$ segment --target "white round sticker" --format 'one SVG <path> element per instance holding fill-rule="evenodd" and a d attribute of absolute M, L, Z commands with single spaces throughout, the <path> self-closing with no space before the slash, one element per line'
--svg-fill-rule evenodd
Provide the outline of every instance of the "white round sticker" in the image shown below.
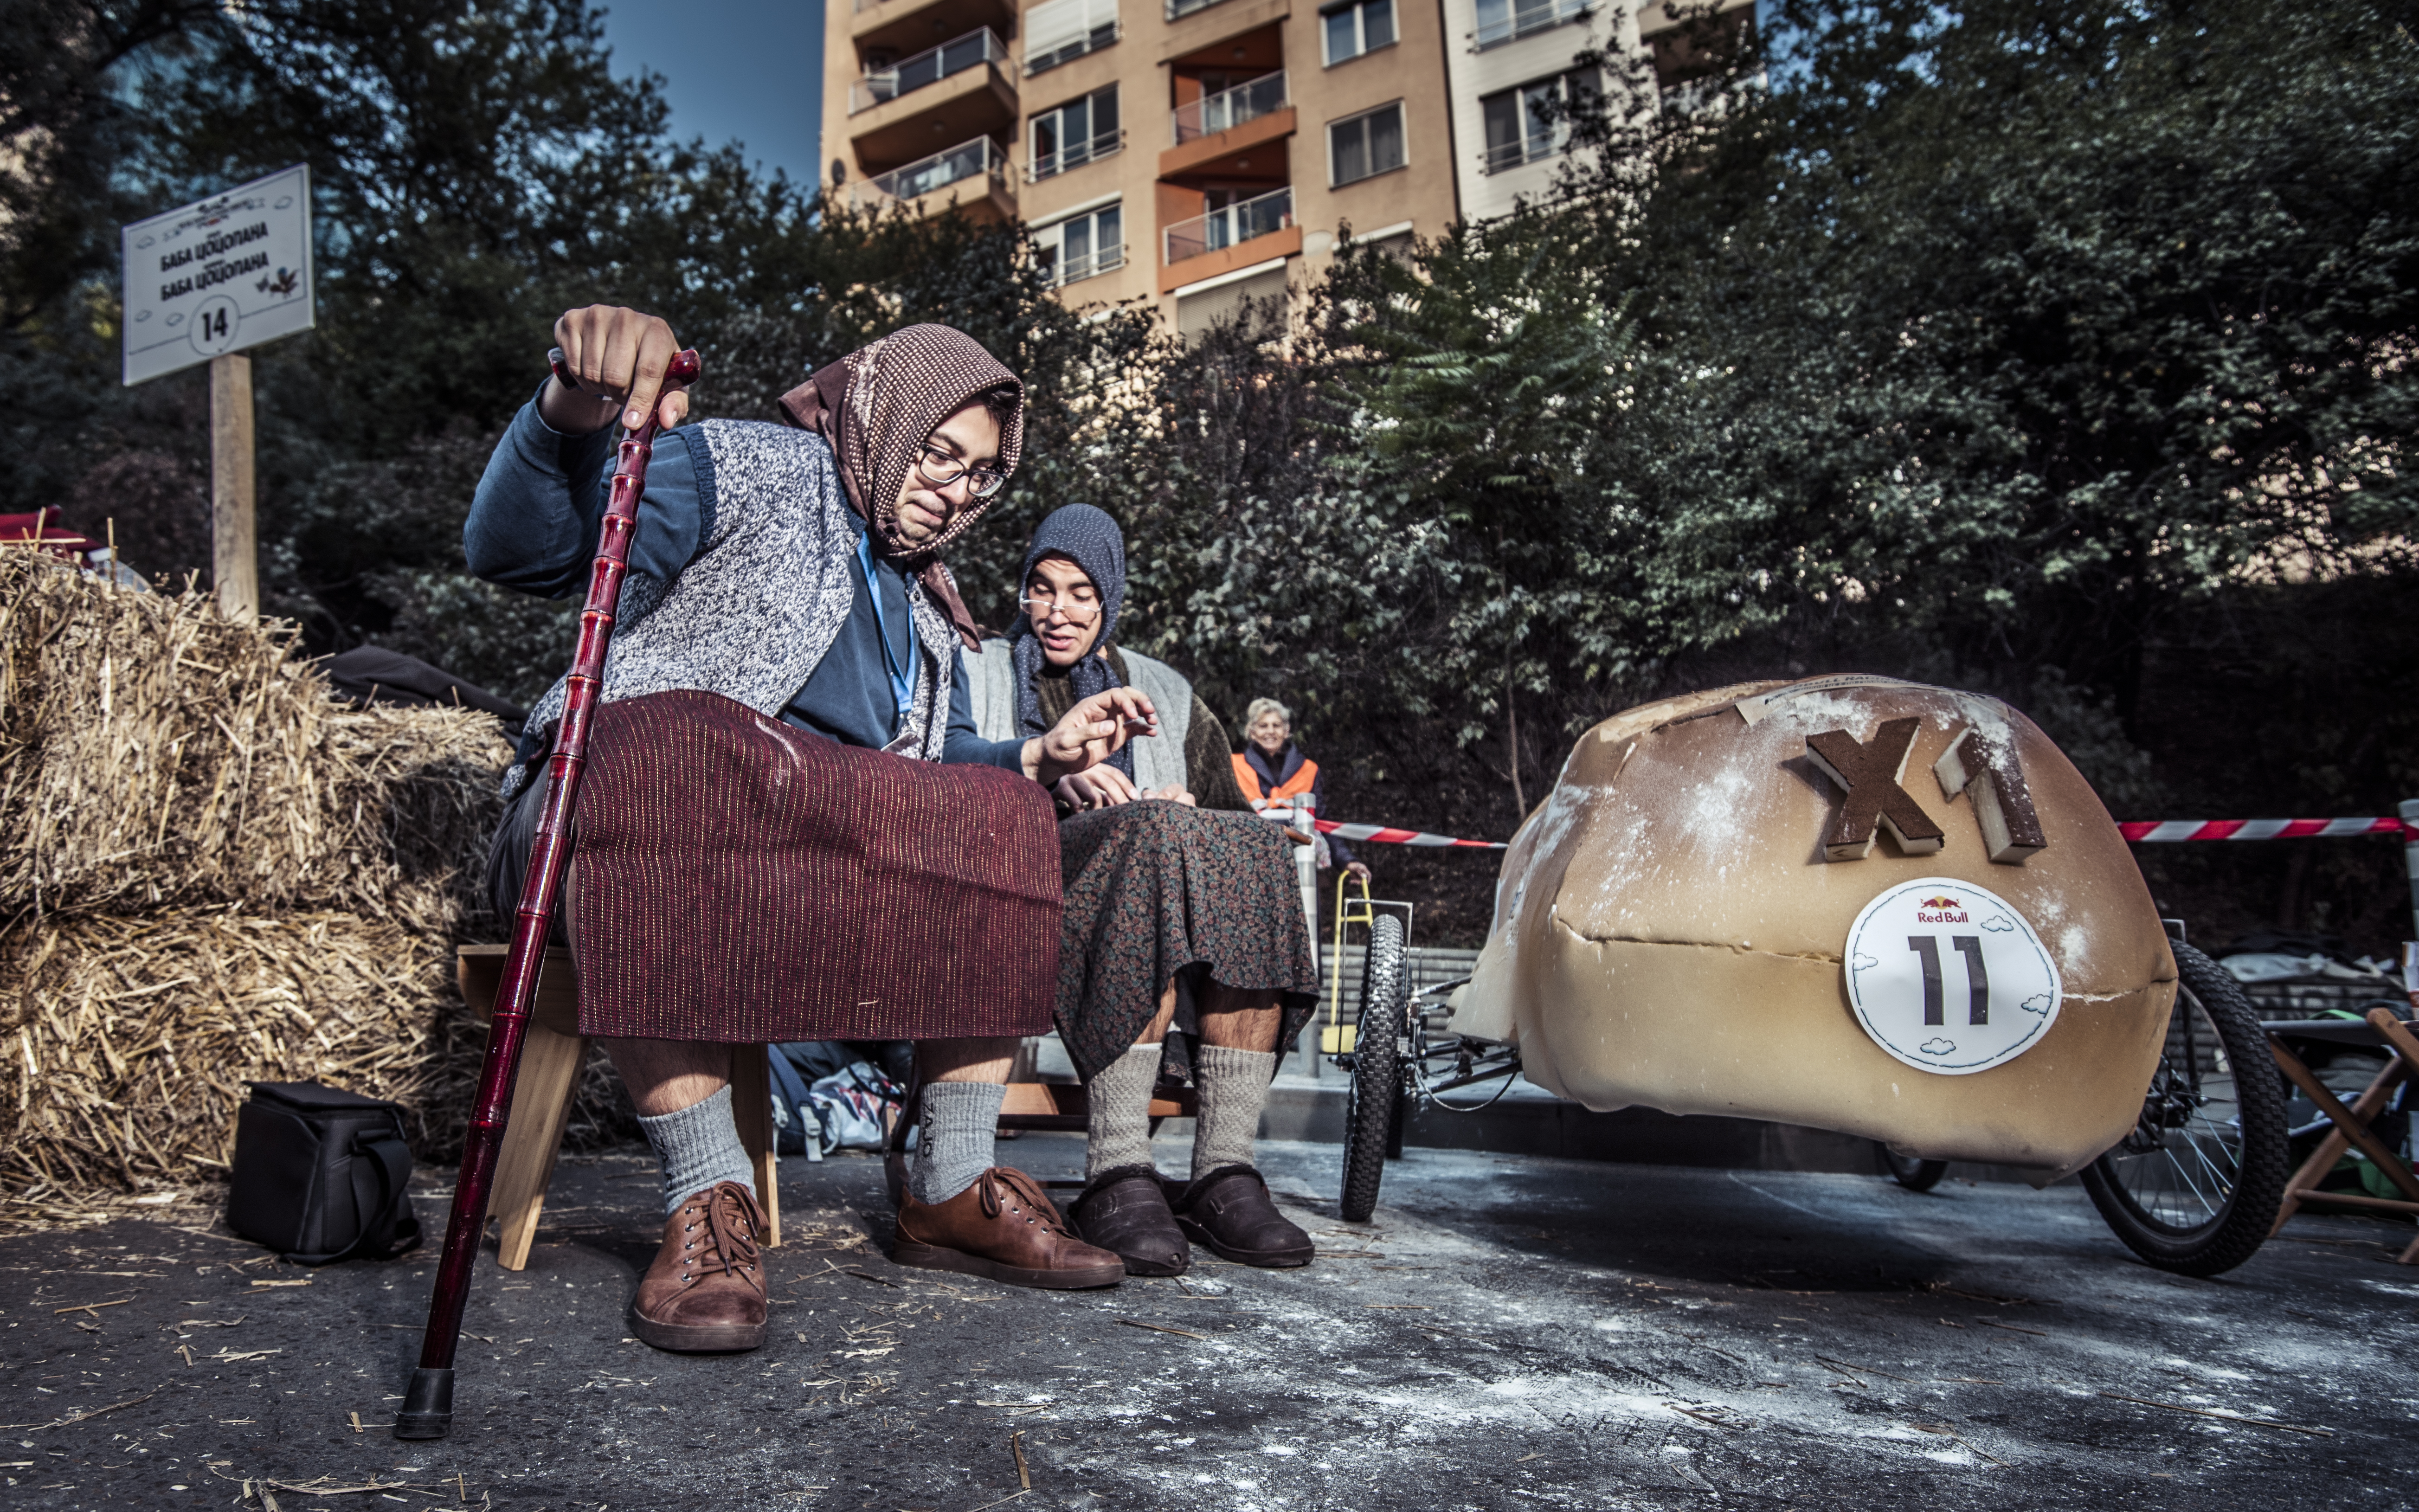
<path fill-rule="evenodd" d="M 192 345 L 203 355 L 214 357 L 224 353 L 234 347 L 241 320 L 240 311 L 235 301 L 223 294 L 206 300 L 194 313 L 193 322 L 188 333 Z"/>
<path fill-rule="evenodd" d="M 1943 1074 L 1968 1074 L 2004 1064 L 2035 1044 L 2057 1016 L 2062 992 L 2056 964 L 2033 927 L 2016 909 L 1991 892 L 1962 880 L 1934 877 L 1902 883 L 1872 900 L 1853 922 L 1842 955 L 1850 1002 L 1865 1032 L 1887 1053 L 1910 1066 Z"/>

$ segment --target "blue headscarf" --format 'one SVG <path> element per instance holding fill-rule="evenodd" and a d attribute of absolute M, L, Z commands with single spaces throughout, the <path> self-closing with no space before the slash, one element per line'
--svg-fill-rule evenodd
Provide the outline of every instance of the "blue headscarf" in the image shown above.
<path fill-rule="evenodd" d="M 1020 596 L 1042 556 L 1056 554 L 1071 560 L 1087 576 L 1099 598 L 1102 609 L 1098 631 L 1087 653 L 1069 670 L 1071 689 L 1078 701 L 1123 685 L 1102 655 L 1111 642 L 1125 587 L 1125 557 L 1121 532 L 1112 517 L 1092 504 L 1075 503 L 1063 506 L 1045 517 L 1031 538 L 1019 579 Z M 1045 659 L 1041 644 L 1032 631 L 1030 615 L 1021 614 L 1011 644 L 1020 735 L 1040 736 L 1049 728 L 1040 712 L 1037 682 Z M 1131 743 L 1107 759 L 1130 779 L 1135 775 Z"/>

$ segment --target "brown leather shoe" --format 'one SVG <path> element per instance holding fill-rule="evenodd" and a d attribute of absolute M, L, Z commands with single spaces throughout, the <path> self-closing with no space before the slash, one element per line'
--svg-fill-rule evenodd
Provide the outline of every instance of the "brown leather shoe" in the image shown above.
<path fill-rule="evenodd" d="M 1078 1289 L 1117 1285 L 1126 1272 L 1120 1257 L 1075 1239 L 1034 1179 L 1011 1167 L 995 1166 L 985 1171 L 972 1186 L 945 1202 L 927 1206 L 906 1194 L 898 1212 L 897 1242 L 890 1257 L 895 1263 L 980 1275 L 1012 1285 L 1053 1289 Z"/>
<path fill-rule="evenodd" d="M 692 1196 L 667 1220 L 662 1246 L 639 1286 L 631 1309 L 631 1326 L 638 1338 L 659 1350 L 688 1352 L 722 1352 L 754 1350 L 763 1342 L 768 1308 L 758 1239 L 765 1221 L 750 1189 L 726 1180 Z"/>
<path fill-rule="evenodd" d="M 1293 1268 L 1309 1264 L 1316 1248 L 1306 1233 L 1278 1211 L 1260 1174 L 1253 1166 L 1237 1165 L 1219 1167 L 1168 1194 L 1176 1225 L 1187 1238 L 1228 1260 L 1262 1268 Z"/>

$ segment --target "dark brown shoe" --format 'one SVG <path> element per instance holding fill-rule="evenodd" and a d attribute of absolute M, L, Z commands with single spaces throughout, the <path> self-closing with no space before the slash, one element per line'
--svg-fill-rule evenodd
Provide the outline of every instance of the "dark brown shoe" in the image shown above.
<path fill-rule="evenodd" d="M 758 1245 L 764 1220 L 752 1191 L 739 1183 L 725 1181 L 691 1196 L 667 1221 L 661 1248 L 639 1284 L 631 1310 L 632 1332 L 642 1341 L 660 1350 L 687 1352 L 727 1352 L 757 1349 L 763 1341 L 768 1311 L 765 1281 Z"/>
<path fill-rule="evenodd" d="M 1228 1260 L 1262 1268 L 1293 1268 L 1308 1264 L 1316 1248 L 1306 1233 L 1278 1212 L 1259 1173 L 1250 1165 L 1227 1165 L 1213 1170 L 1170 1193 L 1170 1204 L 1177 1226 L 1187 1238 Z"/>
<path fill-rule="evenodd" d="M 895 1263 L 980 1275 L 1012 1285 L 1055 1289 L 1079 1289 L 1115 1285 L 1125 1275 L 1125 1262 L 1115 1254 L 1085 1242 L 1070 1232 L 1058 1212 L 1030 1176 L 1010 1167 L 994 1166 L 970 1187 L 945 1202 L 927 1206 L 905 1195 L 898 1212 L 897 1240 L 891 1257 Z"/>
<path fill-rule="evenodd" d="M 1189 1269 L 1190 1251 L 1186 1237 L 1178 1229 L 1157 1171 L 1148 1165 L 1117 1166 L 1093 1179 L 1068 1209 L 1069 1228 L 1087 1242 L 1120 1256 L 1129 1275 L 1175 1276 Z"/>

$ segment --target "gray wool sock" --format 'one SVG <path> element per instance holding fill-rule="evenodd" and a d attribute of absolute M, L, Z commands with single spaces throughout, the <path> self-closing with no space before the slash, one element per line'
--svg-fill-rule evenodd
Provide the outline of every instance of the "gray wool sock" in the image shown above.
<path fill-rule="evenodd" d="M 731 1088 L 726 1086 L 705 1100 L 667 1115 L 639 1118 L 640 1127 L 661 1163 L 666 1215 L 673 1214 L 686 1197 L 727 1180 L 753 1190 L 754 1169 L 735 1129 Z"/>
<path fill-rule="evenodd" d="M 908 1180 L 909 1194 L 919 1203 L 933 1205 L 945 1202 L 969 1188 L 993 1164 L 997 1121 L 1006 1090 L 999 1083 L 932 1082 L 922 1087 L 917 1157 Z"/>
<path fill-rule="evenodd" d="M 1254 1165 L 1254 1151 L 1261 1113 L 1275 1067 L 1275 1053 L 1203 1044 L 1194 1052 L 1194 1072 L 1198 1093 L 1198 1109 L 1191 1172 L 1195 1180 L 1223 1165 Z"/>
<path fill-rule="evenodd" d="M 1088 1139 L 1086 1172 L 1087 1181 L 1111 1168 L 1152 1165 L 1148 1106 L 1162 1066 L 1162 1043 L 1133 1044 L 1087 1083 Z"/>

